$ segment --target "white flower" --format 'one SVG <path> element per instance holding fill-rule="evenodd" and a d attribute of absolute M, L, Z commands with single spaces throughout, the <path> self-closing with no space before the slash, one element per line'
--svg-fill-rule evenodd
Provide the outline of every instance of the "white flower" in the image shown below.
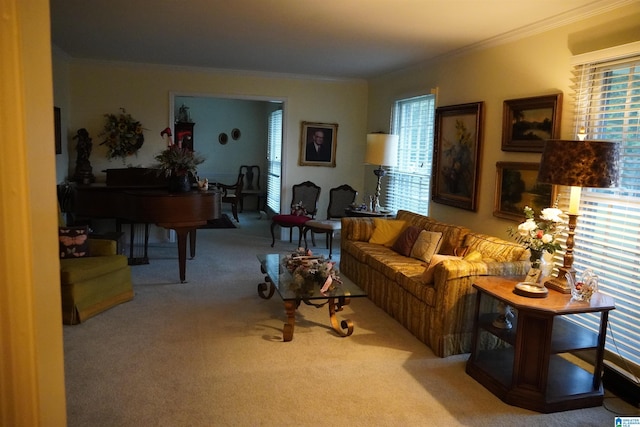
<path fill-rule="evenodd" d="M 518 227 L 518 233 L 522 236 L 529 236 L 531 232 L 537 228 L 537 225 L 533 219 L 527 219 L 525 222 L 521 223 Z"/>
<path fill-rule="evenodd" d="M 544 208 L 546 209 L 542 209 L 540 217 L 542 220 L 551 221 L 556 223 L 560 223 L 564 221 L 563 220 L 560 216 L 562 214 L 562 210 L 555 208 Z"/>
<path fill-rule="evenodd" d="M 554 238 L 551 234 L 544 234 L 541 239 L 542 243 L 545 244 L 553 242 Z"/>

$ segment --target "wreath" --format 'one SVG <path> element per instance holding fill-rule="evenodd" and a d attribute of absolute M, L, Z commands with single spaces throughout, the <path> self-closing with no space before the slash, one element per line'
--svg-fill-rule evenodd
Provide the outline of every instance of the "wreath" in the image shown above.
<path fill-rule="evenodd" d="M 100 135 L 106 138 L 100 145 L 106 145 L 108 149 L 107 158 L 111 159 L 121 157 L 124 163 L 125 157 L 135 154 L 140 149 L 144 142 L 143 127 L 141 123 L 133 118 L 124 108 L 120 108 L 121 113 L 117 114 L 104 114 L 106 120 L 103 131 Z"/>

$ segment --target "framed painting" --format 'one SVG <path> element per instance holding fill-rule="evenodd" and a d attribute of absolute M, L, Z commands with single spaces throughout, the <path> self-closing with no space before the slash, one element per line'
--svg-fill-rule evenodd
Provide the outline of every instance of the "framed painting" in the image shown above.
<path fill-rule="evenodd" d="M 483 114 L 484 102 L 473 103 L 442 107 L 436 108 L 436 132 L 434 148 L 434 157 L 432 201 L 472 211 L 477 210 L 477 197 L 480 173 Z"/>
<path fill-rule="evenodd" d="M 304 166 L 320 166 L 335 167 L 336 163 L 336 151 L 338 124 L 319 123 L 309 122 L 302 122 L 299 161 L 299 165 Z"/>
<path fill-rule="evenodd" d="M 62 154 L 62 141 L 61 118 L 61 111 L 59 107 L 54 107 L 54 127 L 55 149 L 55 154 Z"/>
<path fill-rule="evenodd" d="M 523 207 L 528 206 L 539 212 L 545 208 L 553 206 L 557 197 L 557 187 L 550 184 L 537 183 L 539 163 L 512 162 L 496 162 L 496 183 L 493 215 L 497 217 L 519 221 L 524 219 Z"/>
<path fill-rule="evenodd" d="M 502 150 L 520 152 L 542 152 L 545 140 L 552 139 L 560 139 L 560 128 L 562 93 L 552 95 L 518 99 L 504 101 L 503 116 Z"/>

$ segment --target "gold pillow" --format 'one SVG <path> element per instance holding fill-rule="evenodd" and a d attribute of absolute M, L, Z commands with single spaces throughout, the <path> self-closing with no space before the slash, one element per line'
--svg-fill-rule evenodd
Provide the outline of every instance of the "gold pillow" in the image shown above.
<path fill-rule="evenodd" d="M 482 261 L 483 259 L 482 254 L 478 251 L 474 250 L 470 250 L 463 258 L 463 260 L 473 262 Z"/>
<path fill-rule="evenodd" d="M 442 243 L 442 232 L 434 232 L 422 230 L 418 236 L 411 250 L 410 257 L 422 260 L 428 263 L 431 261 L 433 255 L 437 253 Z"/>
<path fill-rule="evenodd" d="M 374 218 L 374 230 L 369 242 L 370 243 L 380 244 L 391 248 L 400 234 L 404 229 L 407 222 L 400 220 L 385 219 L 379 218 Z"/>
<path fill-rule="evenodd" d="M 452 255 L 448 255 L 434 254 L 429 265 L 425 270 L 422 277 L 424 283 L 433 283 L 434 279 L 434 272 L 435 266 L 445 260 L 452 259 L 461 261 L 462 257 Z"/>

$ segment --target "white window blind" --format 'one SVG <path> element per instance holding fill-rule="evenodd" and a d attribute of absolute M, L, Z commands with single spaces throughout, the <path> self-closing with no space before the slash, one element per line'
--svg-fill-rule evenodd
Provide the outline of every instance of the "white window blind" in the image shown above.
<path fill-rule="evenodd" d="M 588 139 L 617 141 L 621 143 L 621 187 L 614 189 L 583 189 L 576 233 L 574 253 L 574 267 L 579 275 L 587 268 L 593 269 L 600 279 L 599 284 L 600 290 L 614 298 L 616 307 L 610 314 L 610 332 L 607 337 L 608 358 L 617 359 L 617 355 L 625 359 L 620 366 L 630 370 L 637 378 L 640 361 L 640 287 L 640 232 L 640 53 L 633 57 L 580 64 L 573 68 L 575 110 L 574 123 L 576 132 L 582 127 L 586 129 Z M 583 319 L 586 325 L 596 330 L 597 324 L 594 316 L 584 315 Z"/>
<path fill-rule="evenodd" d="M 403 209 L 427 215 L 429 211 L 431 176 L 433 156 L 435 101 L 435 95 L 425 95 L 396 101 L 393 111 L 392 133 L 399 135 L 398 152 L 398 163 L 396 167 L 391 167 L 388 173 L 383 194 L 386 198 L 383 204 L 391 210 Z"/>
<path fill-rule="evenodd" d="M 280 196 L 282 137 L 282 110 L 277 110 L 270 113 L 268 123 L 268 136 L 267 159 L 268 164 L 266 185 L 267 191 L 267 207 L 274 212 L 280 213 Z"/>

